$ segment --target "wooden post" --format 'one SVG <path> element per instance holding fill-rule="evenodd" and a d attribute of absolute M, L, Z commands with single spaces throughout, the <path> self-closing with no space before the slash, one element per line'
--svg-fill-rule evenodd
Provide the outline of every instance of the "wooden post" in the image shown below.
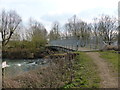
<path fill-rule="evenodd" d="M 5 68 L 2 68 L 2 86 L 4 89 L 4 82 L 5 72 Z"/>

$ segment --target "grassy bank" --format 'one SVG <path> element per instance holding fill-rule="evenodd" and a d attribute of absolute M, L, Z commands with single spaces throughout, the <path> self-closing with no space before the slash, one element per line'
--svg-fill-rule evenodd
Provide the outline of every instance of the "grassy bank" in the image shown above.
<path fill-rule="evenodd" d="M 105 51 L 103 52 L 99 52 L 102 58 L 104 58 L 107 62 L 111 64 L 114 71 L 117 72 L 118 72 L 118 55 L 120 55 L 114 52 L 116 51 Z"/>
<path fill-rule="evenodd" d="M 86 88 L 98 88 L 99 87 L 100 77 L 98 75 L 98 70 L 97 72 L 96 67 L 91 58 L 86 55 L 85 53 L 81 52 L 80 51 L 80 55 L 75 58 L 78 60 L 75 61 L 74 68 L 75 74 L 73 82 L 65 85 L 64 88 L 83 88 L 81 87 Z"/>

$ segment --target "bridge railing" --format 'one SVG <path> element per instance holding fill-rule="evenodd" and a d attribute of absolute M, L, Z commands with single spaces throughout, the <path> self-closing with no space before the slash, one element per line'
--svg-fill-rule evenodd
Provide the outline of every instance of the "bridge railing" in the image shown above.
<path fill-rule="evenodd" d="M 83 39 L 79 39 L 75 37 L 69 37 L 71 38 L 61 39 L 60 39 L 49 41 L 49 45 L 52 46 L 59 46 L 69 48 L 74 50 L 78 50 L 77 49 L 82 47 L 83 48 L 89 48 L 91 50 L 102 49 L 105 45 L 101 38 L 97 38 L 95 37 L 84 40 Z"/>

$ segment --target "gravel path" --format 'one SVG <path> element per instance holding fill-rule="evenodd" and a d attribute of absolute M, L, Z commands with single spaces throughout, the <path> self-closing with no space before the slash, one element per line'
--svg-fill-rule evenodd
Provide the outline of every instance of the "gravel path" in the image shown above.
<path fill-rule="evenodd" d="M 106 63 L 104 59 L 100 58 L 100 54 L 97 52 L 86 52 L 87 55 L 91 57 L 96 65 L 97 65 L 99 73 L 101 80 L 100 84 L 100 88 L 118 88 L 118 80 L 115 76 L 114 78 L 113 72 L 112 74 L 111 71 L 109 67 L 108 68 L 108 64 L 107 61 Z"/>

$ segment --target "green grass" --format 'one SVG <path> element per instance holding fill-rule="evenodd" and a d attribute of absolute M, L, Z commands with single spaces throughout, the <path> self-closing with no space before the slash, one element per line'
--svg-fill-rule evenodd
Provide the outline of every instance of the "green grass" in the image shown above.
<path fill-rule="evenodd" d="M 83 88 L 81 87 L 86 88 L 98 88 L 99 86 L 100 81 L 100 77 L 98 75 L 98 71 L 96 70 L 96 66 L 93 62 L 91 58 L 87 56 L 84 52 L 80 52 L 80 56 L 79 54 L 76 58 L 77 59 L 74 64 L 74 68 L 75 74 L 73 82 L 65 85 L 64 88 Z"/>
<path fill-rule="evenodd" d="M 103 58 L 108 62 L 112 64 L 113 70 L 115 70 L 117 73 L 118 69 L 118 55 L 120 55 L 114 52 L 116 51 L 103 51 L 105 52 L 100 52 L 100 54 L 101 56 L 99 57 Z"/>

